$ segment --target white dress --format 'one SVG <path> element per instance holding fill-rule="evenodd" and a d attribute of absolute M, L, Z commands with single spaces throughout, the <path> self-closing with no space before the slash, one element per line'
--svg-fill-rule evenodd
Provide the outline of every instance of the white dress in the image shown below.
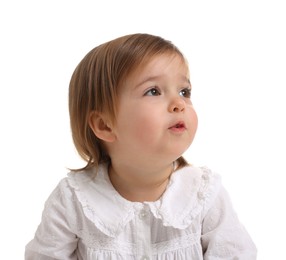
<path fill-rule="evenodd" d="M 119 260 L 149 259 L 172 260 L 195 260 L 206 259 L 211 260 L 228 259 L 251 260 L 256 259 L 256 248 L 247 232 L 240 223 L 233 209 L 227 193 L 221 184 L 219 176 L 208 169 L 189 166 L 174 172 L 171 177 L 167 189 L 159 200 L 154 202 L 131 202 L 125 199 L 115 190 L 110 181 L 105 167 L 101 166 L 95 178 L 94 170 L 77 173 L 71 173 L 61 181 L 46 202 L 41 223 L 38 228 L 34 238 L 26 247 L 25 260 L 49 260 L 53 259 L 74 260 Z"/>

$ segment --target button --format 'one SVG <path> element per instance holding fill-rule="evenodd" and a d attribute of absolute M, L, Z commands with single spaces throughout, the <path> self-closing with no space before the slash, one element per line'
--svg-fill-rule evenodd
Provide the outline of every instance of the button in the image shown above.
<path fill-rule="evenodd" d="M 151 259 L 147 256 L 142 256 L 141 260 L 148 260 Z"/>
<path fill-rule="evenodd" d="M 142 210 L 139 215 L 140 218 L 142 219 L 146 217 L 147 216 L 147 212 L 144 210 Z"/>
<path fill-rule="evenodd" d="M 203 174 L 202 177 L 203 180 L 209 180 L 209 175 L 207 174 Z"/>
<path fill-rule="evenodd" d="M 204 193 L 202 192 L 198 192 L 197 195 L 200 200 L 204 199 L 205 197 Z"/>

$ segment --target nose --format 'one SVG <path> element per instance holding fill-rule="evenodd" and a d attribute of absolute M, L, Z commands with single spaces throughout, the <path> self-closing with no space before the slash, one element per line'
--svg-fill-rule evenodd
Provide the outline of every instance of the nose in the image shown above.
<path fill-rule="evenodd" d="M 171 102 L 169 106 L 169 112 L 173 112 L 177 113 L 182 112 L 185 110 L 185 106 L 186 106 L 185 102 L 182 98 L 178 97 L 174 98 Z"/>

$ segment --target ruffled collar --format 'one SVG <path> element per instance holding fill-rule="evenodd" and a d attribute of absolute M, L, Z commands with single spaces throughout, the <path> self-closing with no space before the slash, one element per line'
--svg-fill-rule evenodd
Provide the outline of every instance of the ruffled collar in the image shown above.
<path fill-rule="evenodd" d="M 207 168 L 203 167 L 199 168 L 191 166 L 185 167 L 174 172 L 171 177 L 166 190 L 160 199 L 154 202 L 132 202 L 125 199 L 115 190 L 111 183 L 107 171 L 107 167 L 101 164 L 95 176 L 95 169 L 78 173 L 70 173 L 68 179 L 69 184 L 74 191 L 82 207 L 85 216 L 97 226 L 97 228 L 107 235 L 113 237 L 122 232 L 127 223 L 131 221 L 140 210 L 144 207 L 149 207 L 155 218 L 161 219 L 164 226 L 170 226 L 180 229 L 184 229 L 190 225 L 193 219 L 210 205 L 218 192 L 220 188 L 220 177 Z"/>

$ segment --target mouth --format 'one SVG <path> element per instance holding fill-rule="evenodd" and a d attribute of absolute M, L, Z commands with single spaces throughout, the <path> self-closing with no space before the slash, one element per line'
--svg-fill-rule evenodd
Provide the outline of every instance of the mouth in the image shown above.
<path fill-rule="evenodd" d="M 173 125 L 174 126 L 169 127 L 169 130 L 172 130 L 174 132 L 184 132 L 182 131 L 186 130 L 186 126 L 185 126 L 184 122 L 179 122 Z"/>

